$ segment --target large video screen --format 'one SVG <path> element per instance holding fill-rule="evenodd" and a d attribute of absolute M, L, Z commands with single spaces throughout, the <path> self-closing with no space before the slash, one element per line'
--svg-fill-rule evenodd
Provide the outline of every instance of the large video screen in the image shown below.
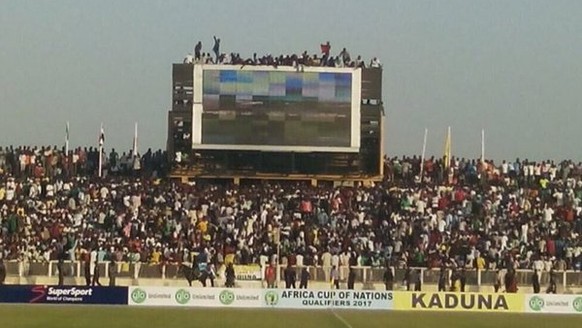
<path fill-rule="evenodd" d="M 281 151 L 359 151 L 359 85 L 355 85 L 353 69 L 306 68 L 302 71 L 292 68 L 250 67 L 211 65 L 204 66 L 201 73 L 202 95 L 200 112 L 198 116 L 200 120 L 199 144 L 208 149 L 237 149 Z M 195 87 L 200 81 L 195 78 Z"/>

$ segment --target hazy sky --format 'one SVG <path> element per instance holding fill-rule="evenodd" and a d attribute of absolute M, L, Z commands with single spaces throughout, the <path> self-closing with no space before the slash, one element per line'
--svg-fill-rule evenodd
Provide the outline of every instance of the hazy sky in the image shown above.
<path fill-rule="evenodd" d="M 0 0 L 0 144 L 63 145 L 65 121 L 71 121 L 71 145 L 96 145 L 100 121 L 105 124 L 108 148 L 130 149 L 134 120 L 140 125 L 140 147 L 165 148 L 168 109 L 171 105 L 171 64 L 180 61 L 200 39 L 206 52 L 211 50 L 213 34 L 221 38 L 223 51 L 244 54 L 319 52 L 319 43 L 329 39 L 334 55 L 346 46 L 353 56 L 360 54 L 367 59 L 378 55 L 384 66 L 383 96 L 386 107 L 386 150 L 389 155 L 420 154 L 425 126 L 429 131 L 428 154 L 442 155 L 446 128 L 451 125 L 453 133 L 453 156 L 479 157 L 480 151 L 480 130 L 486 129 L 486 156 L 496 158 L 571 158 L 582 160 L 582 20 L 582 1 L 503 0 L 495 1 L 415 1 L 411 0 L 395 1 L 233 0 L 229 1 L 163 0 L 156 1 Z"/>

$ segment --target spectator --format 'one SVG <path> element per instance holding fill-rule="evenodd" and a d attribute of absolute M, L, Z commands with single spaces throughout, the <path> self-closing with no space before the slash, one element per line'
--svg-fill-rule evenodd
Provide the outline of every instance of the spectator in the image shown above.
<path fill-rule="evenodd" d="M 421 291 L 422 289 L 422 274 L 421 270 L 416 270 L 415 279 L 415 286 L 414 291 Z"/>
<path fill-rule="evenodd" d="M 540 293 L 540 282 L 538 272 L 537 270 L 534 270 L 532 277 L 532 284 L 533 290 L 535 295 L 536 294 Z"/>
<path fill-rule="evenodd" d="M 339 57 L 337 57 L 341 59 L 342 68 L 344 66 L 349 66 L 349 64 L 351 61 L 351 57 L 349 53 L 346 49 L 347 48 L 343 48 L 339 55 Z"/>
<path fill-rule="evenodd" d="M 515 272 L 513 269 L 509 269 L 506 274 L 505 277 L 505 288 L 507 293 L 517 293 L 518 290 L 517 285 L 517 280 Z"/>
<path fill-rule="evenodd" d="M 329 56 L 331 48 L 330 43 L 328 40 L 325 44 L 322 44 L 320 45 L 322 57 L 321 60 L 321 66 L 325 66 L 328 60 L 329 60 Z"/>
<path fill-rule="evenodd" d="M 227 266 L 226 271 L 225 269 L 226 282 L 225 286 L 228 288 L 234 288 L 235 284 L 235 273 L 234 268 L 232 263 L 229 263 Z"/>
<path fill-rule="evenodd" d="M 265 279 L 267 287 L 268 288 L 275 288 L 276 276 L 276 269 L 273 264 L 270 264 L 265 270 Z"/>
<path fill-rule="evenodd" d="M 403 285 L 406 286 L 406 290 L 409 291 L 411 290 L 412 278 L 412 269 L 410 268 L 406 268 L 405 275 L 404 273 Z"/>
<path fill-rule="evenodd" d="M 302 289 L 307 289 L 308 287 L 308 282 L 310 279 L 310 274 L 306 267 L 303 267 L 301 271 L 300 284 L 299 288 Z"/>
<path fill-rule="evenodd" d="M 85 278 L 86 286 L 91 286 L 92 284 L 92 279 L 90 266 L 90 262 L 88 261 L 87 260 L 84 264 L 84 274 Z"/>
<path fill-rule="evenodd" d="M 500 269 L 497 269 L 497 271 L 494 286 L 495 293 L 498 293 L 501 287 L 501 284 L 503 279 L 503 275 Z"/>
<path fill-rule="evenodd" d="M 109 281 L 109 287 L 112 287 L 116 286 L 117 268 L 117 264 L 113 258 L 112 258 L 109 263 L 108 271 Z"/>
<path fill-rule="evenodd" d="M 549 276 L 550 274 L 550 279 L 548 287 L 546 291 L 547 294 L 556 294 L 557 292 L 557 287 L 555 273 L 553 270 L 550 270 Z"/>
<path fill-rule="evenodd" d="M 64 275 L 65 277 L 64 268 L 64 261 L 62 256 L 60 256 L 57 264 L 58 276 L 58 286 L 63 286 L 64 284 Z"/>
<path fill-rule="evenodd" d="M 442 267 L 440 271 L 438 283 L 438 290 L 439 292 L 444 291 L 446 291 L 446 280 L 447 282 L 446 272 L 444 267 Z"/>
<path fill-rule="evenodd" d="M 95 261 L 94 269 L 93 278 L 91 285 L 94 286 L 101 286 L 100 280 L 100 267 L 97 261 Z"/>
<path fill-rule="evenodd" d="M 354 289 L 356 274 L 354 269 L 350 265 L 349 270 L 347 284 L 347 289 L 352 290 Z"/>
<path fill-rule="evenodd" d="M 392 273 L 392 268 L 388 266 L 385 270 L 384 272 L 383 279 L 385 286 L 386 290 L 389 291 L 393 290 L 394 278 L 393 271 Z"/>
<path fill-rule="evenodd" d="M 209 279 L 211 284 L 210 283 L 211 287 L 214 287 L 215 286 L 214 282 L 216 275 L 214 266 L 215 265 L 210 262 L 209 262 L 206 267 L 206 274 L 204 275 L 203 286 L 204 287 L 206 287 L 206 279 Z"/>
<path fill-rule="evenodd" d="M 218 63 L 220 52 L 220 38 L 216 38 L 216 36 L 213 36 L 214 42 L 213 48 L 212 49 L 214 53 L 215 57 L 215 63 Z"/>
<path fill-rule="evenodd" d="M 288 289 L 292 288 L 295 289 L 296 287 L 295 282 L 296 284 L 296 273 L 295 269 L 291 266 L 291 263 L 288 263 L 287 267 L 284 272 L 286 287 Z"/>
<path fill-rule="evenodd" d="M 332 288 L 335 287 L 335 289 L 340 289 L 339 284 L 339 271 L 335 265 L 332 268 L 330 273 L 331 281 Z"/>
<path fill-rule="evenodd" d="M 5 284 L 6 274 L 6 268 L 4 262 L 4 261 L 0 256 L 0 285 L 4 285 Z"/>
<path fill-rule="evenodd" d="M 200 63 L 201 59 L 202 43 L 200 40 L 195 46 L 194 52 L 195 52 L 194 58 L 197 63 Z"/>
<path fill-rule="evenodd" d="M 369 66 L 372 68 L 381 68 L 382 66 L 380 62 L 377 57 L 374 57 L 371 61 Z"/>

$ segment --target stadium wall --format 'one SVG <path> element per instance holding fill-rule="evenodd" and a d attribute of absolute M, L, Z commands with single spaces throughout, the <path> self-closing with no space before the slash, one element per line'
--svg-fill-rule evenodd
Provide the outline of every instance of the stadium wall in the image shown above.
<path fill-rule="evenodd" d="M 414 292 L 394 291 L 307 289 L 217 288 L 174 287 L 152 286 L 109 287 L 24 285 L 16 286 L 0 286 L 0 303 L 94 304 L 123 305 L 147 307 L 180 307 L 203 308 L 208 307 L 223 308 L 302 309 L 309 310 L 326 309 L 428 311 L 461 312 L 541 313 L 562 314 L 582 314 L 582 295 L 482 293 Z"/>
<path fill-rule="evenodd" d="M 116 280 L 116 286 L 155 286 L 182 287 L 187 285 L 186 279 L 180 279 L 126 278 L 118 278 Z M 57 277 L 36 276 L 18 277 L 9 275 L 6 279 L 6 284 L 11 285 L 56 285 L 58 281 Z M 236 280 L 236 288 L 248 288 L 252 289 L 265 287 L 263 282 L 259 280 Z M 384 283 L 355 283 L 355 290 L 374 290 L 381 291 L 385 289 Z M 469 292 L 494 293 L 494 286 L 483 285 L 479 286 L 475 285 L 467 285 L 465 289 Z M 85 285 L 85 279 L 81 277 L 65 277 L 64 281 L 66 285 L 74 285 L 81 286 Z M 309 281 L 309 289 L 330 289 L 330 283 L 315 281 Z M 426 284 L 421 285 L 424 292 L 437 292 L 439 287 L 435 284 Z M 582 287 L 569 287 L 562 292 L 565 294 L 582 294 Z M 532 286 L 519 286 L 519 293 L 524 294 L 533 293 Z M 224 280 L 218 277 L 215 281 L 217 286 L 224 286 Z M 109 283 L 109 278 L 101 278 L 100 282 L 105 286 Z M 403 291 L 405 287 L 395 284 L 395 290 L 399 291 Z M 200 282 L 194 282 L 194 284 L 199 286 Z M 339 284 L 345 286 L 345 281 Z"/>

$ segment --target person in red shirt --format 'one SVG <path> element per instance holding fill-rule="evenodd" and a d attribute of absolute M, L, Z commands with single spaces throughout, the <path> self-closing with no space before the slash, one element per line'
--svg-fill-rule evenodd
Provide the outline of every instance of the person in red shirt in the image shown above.
<path fill-rule="evenodd" d="M 321 66 L 326 66 L 327 63 L 329 59 L 329 55 L 331 47 L 329 41 L 327 41 L 326 44 L 320 44 L 322 56 L 321 62 Z"/>
<path fill-rule="evenodd" d="M 276 274 L 276 269 L 273 264 L 270 264 L 265 270 L 265 280 L 267 284 L 267 288 L 275 288 Z"/>

